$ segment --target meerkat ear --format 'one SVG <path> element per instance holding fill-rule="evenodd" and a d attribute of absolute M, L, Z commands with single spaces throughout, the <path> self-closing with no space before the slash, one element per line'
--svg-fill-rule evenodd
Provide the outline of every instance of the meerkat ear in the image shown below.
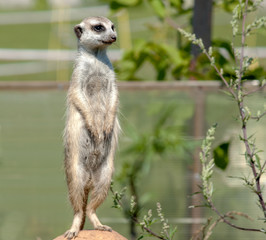
<path fill-rule="evenodd" d="M 74 28 L 75 33 L 78 39 L 80 39 L 81 35 L 82 35 L 83 31 L 82 27 L 80 25 L 76 25 Z"/>

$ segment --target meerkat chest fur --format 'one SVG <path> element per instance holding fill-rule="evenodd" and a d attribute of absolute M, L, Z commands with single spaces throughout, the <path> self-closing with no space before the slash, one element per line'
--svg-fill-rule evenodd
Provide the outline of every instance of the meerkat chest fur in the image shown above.
<path fill-rule="evenodd" d="M 114 74 L 113 68 L 104 50 L 100 50 L 95 54 L 89 54 L 83 53 L 77 60 L 77 64 L 74 73 L 76 76 L 75 72 L 78 72 L 80 84 L 78 84 L 80 90 L 87 98 L 91 98 L 95 100 L 95 105 L 99 105 L 103 104 L 107 105 L 112 95 L 116 95 L 115 72 Z"/>

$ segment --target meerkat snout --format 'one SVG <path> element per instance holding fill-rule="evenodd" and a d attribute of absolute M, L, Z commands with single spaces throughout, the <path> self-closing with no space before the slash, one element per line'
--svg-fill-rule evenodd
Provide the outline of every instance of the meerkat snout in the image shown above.
<path fill-rule="evenodd" d="M 92 17 L 84 19 L 80 24 L 79 24 L 74 27 L 74 31 L 80 44 L 88 49 L 103 48 L 107 47 L 116 41 L 117 37 L 116 31 L 113 23 L 108 19 L 104 17 Z"/>

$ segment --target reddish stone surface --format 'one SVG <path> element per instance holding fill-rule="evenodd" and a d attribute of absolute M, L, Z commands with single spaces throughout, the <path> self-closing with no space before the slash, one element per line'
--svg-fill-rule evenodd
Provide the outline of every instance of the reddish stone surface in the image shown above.
<path fill-rule="evenodd" d="M 114 231 L 110 232 L 106 231 L 90 230 L 81 230 L 78 235 L 75 239 L 76 240 L 87 240 L 85 239 L 92 240 L 127 240 L 127 239 L 118 233 Z M 63 235 L 60 236 L 54 239 L 55 240 L 66 240 Z"/>

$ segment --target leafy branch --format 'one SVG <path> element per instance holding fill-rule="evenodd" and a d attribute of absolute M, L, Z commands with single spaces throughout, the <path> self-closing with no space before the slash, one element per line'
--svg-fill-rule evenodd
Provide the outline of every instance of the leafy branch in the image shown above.
<path fill-rule="evenodd" d="M 219 217 L 215 225 L 219 222 L 223 222 L 232 227 L 240 230 L 266 233 L 266 231 L 263 229 L 247 228 L 238 226 L 232 223 L 228 218 L 232 218 L 232 213 L 236 213 L 235 211 L 227 213 L 228 214 L 222 214 L 215 206 L 212 199 L 213 189 L 213 184 L 211 180 L 213 174 L 214 160 L 215 159 L 210 159 L 212 141 L 214 140 L 214 136 L 216 128 L 216 124 L 208 130 L 206 137 L 203 141 L 201 148 L 200 156 L 200 160 L 202 164 L 201 181 L 202 179 L 202 192 L 203 196 L 206 201 L 206 206 L 212 209 Z M 246 218 L 250 218 L 246 215 L 238 212 L 237 215 L 245 216 Z"/>
<path fill-rule="evenodd" d="M 257 196 L 259 201 L 259 205 L 262 210 L 264 217 L 263 219 L 266 220 L 266 207 L 264 198 L 262 192 L 261 181 L 261 177 L 264 172 L 265 166 L 265 162 L 262 164 L 253 140 L 252 136 L 248 136 L 247 128 L 247 124 L 250 119 L 259 120 L 266 115 L 265 109 L 261 114 L 260 110 L 254 118 L 244 102 L 244 98 L 251 93 L 245 94 L 243 88 L 244 76 L 253 60 L 252 58 L 245 56 L 245 50 L 246 38 L 253 30 L 266 26 L 266 18 L 264 17 L 256 20 L 252 23 L 246 26 L 246 21 L 248 13 L 256 10 L 262 1 L 258 0 L 252 1 L 245 0 L 245 2 L 241 1 L 234 9 L 231 23 L 233 30 L 233 36 L 237 35 L 241 28 L 241 46 L 240 51 L 234 50 L 237 67 L 235 67 L 235 79 L 226 80 L 223 73 L 223 69 L 218 69 L 213 55 L 213 51 L 211 47 L 207 51 L 201 39 L 197 38 L 194 34 L 189 33 L 174 24 L 172 20 L 168 18 L 168 23 L 177 30 L 192 43 L 198 45 L 202 52 L 206 55 L 209 60 L 211 65 L 220 77 L 231 95 L 237 104 L 239 112 L 241 123 L 242 136 L 239 138 L 243 141 L 245 148 L 245 157 L 253 175 L 253 180 L 255 182 L 248 185 Z M 214 161 L 213 159 L 209 160 L 211 142 L 214 138 L 215 127 L 213 127 L 208 131 L 206 139 L 203 141 L 202 150 L 200 156 L 202 167 L 202 171 L 201 175 L 202 179 L 202 193 L 209 207 L 219 216 L 219 220 L 234 228 L 241 230 L 266 233 L 264 229 L 245 228 L 235 225 L 228 219 L 228 215 L 220 213 L 220 212 L 215 206 L 212 200 L 212 196 L 213 186 L 210 180 L 213 173 Z M 265 79 L 260 88 L 261 89 L 265 87 Z M 240 22 L 241 27 L 238 26 Z"/>
<path fill-rule="evenodd" d="M 150 236 L 163 240 L 172 240 L 176 231 L 176 228 L 171 228 L 168 223 L 168 221 L 164 216 L 160 203 L 157 203 L 157 214 L 159 218 L 162 225 L 162 230 L 160 234 L 159 234 L 155 232 L 151 229 L 151 226 L 158 221 L 157 219 L 153 217 L 152 212 L 152 210 L 149 210 L 142 220 L 139 220 L 139 218 L 135 216 L 136 206 L 135 197 L 133 196 L 132 195 L 131 200 L 130 210 L 128 211 L 128 215 L 131 219 L 133 221 L 138 225 L 141 227 L 142 231 L 147 233 Z M 113 184 L 112 184 L 110 189 L 113 195 L 114 208 L 122 209 L 126 209 L 122 201 L 123 198 L 126 190 L 125 188 L 120 192 L 115 192 L 113 188 Z M 138 239 L 142 239 L 145 235 L 141 235 Z"/>
<path fill-rule="evenodd" d="M 239 216 L 249 220 L 252 220 L 249 216 L 240 212 L 234 211 L 230 211 L 223 215 L 223 217 L 224 218 L 220 217 L 217 219 L 213 221 L 212 217 L 210 217 L 207 221 L 207 223 L 200 228 L 192 237 L 192 240 L 208 240 L 210 237 L 214 228 L 220 223 L 225 221 L 222 219 L 225 218 L 229 218 L 227 219 L 235 220 L 237 215 L 238 216 Z"/>

